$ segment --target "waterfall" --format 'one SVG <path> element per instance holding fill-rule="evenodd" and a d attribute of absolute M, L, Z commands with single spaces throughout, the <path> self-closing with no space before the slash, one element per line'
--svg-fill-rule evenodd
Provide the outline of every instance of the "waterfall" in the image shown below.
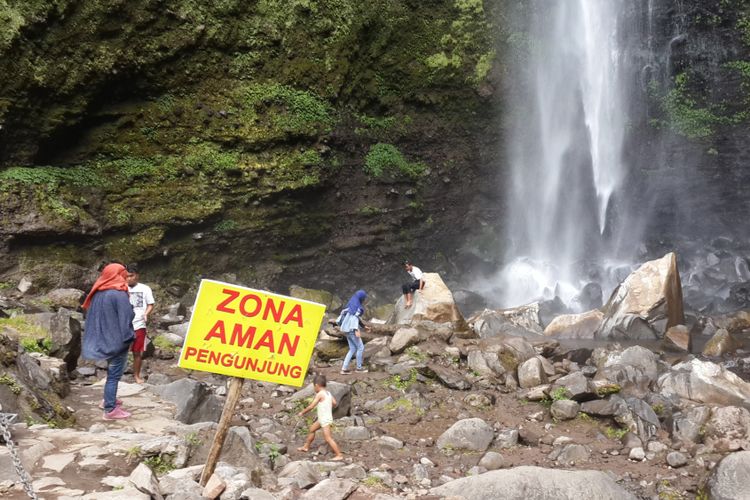
<path fill-rule="evenodd" d="M 630 77 L 627 52 L 621 27 L 627 0 L 569 0 L 553 2 L 535 0 L 527 3 L 528 56 L 519 65 L 516 73 L 523 82 L 516 94 L 508 138 L 508 150 L 511 178 L 506 184 L 509 207 L 506 224 L 508 251 L 505 266 L 496 282 L 507 306 L 523 304 L 539 298 L 557 296 L 569 303 L 586 282 L 595 281 L 608 286 L 605 268 L 616 267 L 621 254 L 616 246 L 622 239 L 622 214 L 617 213 L 617 194 L 627 172 L 623 151 L 628 123 L 628 86 L 639 81 Z"/>

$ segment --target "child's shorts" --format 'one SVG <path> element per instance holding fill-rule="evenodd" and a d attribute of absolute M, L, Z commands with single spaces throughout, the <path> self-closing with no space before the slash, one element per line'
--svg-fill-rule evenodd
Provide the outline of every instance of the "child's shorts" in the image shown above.
<path fill-rule="evenodd" d="M 329 426 L 333 423 L 333 420 L 331 419 L 324 419 L 318 421 L 322 429 L 323 428 Z"/>

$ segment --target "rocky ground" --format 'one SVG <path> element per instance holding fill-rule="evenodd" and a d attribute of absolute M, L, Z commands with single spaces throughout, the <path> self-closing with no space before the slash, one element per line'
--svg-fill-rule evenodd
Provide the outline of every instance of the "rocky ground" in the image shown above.
<path fill-rule="evenodd" d="M 297 452 L 312 419 L 296 416 L 312 394 L 310 386 L 301 389 L 247 381 L 216 473 L 205 489 L 197 484 L 227 390 L 225 377 L 178 369 L 167 329 L 147 365 L 147 384 L 137 385 L 128 373 L 121 384 L 120 395 L 134 417 L 123 422 L 103 422 L 99 408 L 104 371 L 83 363 L 70 373 L 71 381 L 58 374 L 66 371 L 44 354 L 18 353 L 13 364 L 3 356 L 5 380 L 0 387 L 19 387 L 18 402 L 32 393 L 41 401 L 39 375 L 33 385 L 25 374 L 33 364 L 51 380 L 46 385 L 61 394 L 64 410 L 40 424 L 32 416 L 12 428 L 38 495 L 44 498 L 210 498 L 233 499 L 327 498 L 331 499 L 408 498 L 689 498 L 736 499 L 750 496 L 750 384 L 707 357 L 599 339 L 599 348 L 531 332 L 529 309 L 497 312 L 509 322 L 491 321 L 487 311 L 465 323 L 438 275 L 427 275 L 431 285 L 408 312 L 398 303 L 389 325 L 375 325 L 366 338 L 367 374 L 340 375 L 340 356 L 347 349 L 334 328 L 322 333 L 308 373 L 328 375 L 330 389 L 340 402 L 333 430 L 346 458 L 336 463 L 320 436 L 309 453 Z M 5 449 L 0 450 L 2 497 L 24 499 Z M 735 345 L 734 352 L 740 364 L 748 353 Z M 743 332 L 731 334 L 732 343 L 748 336 Z M 169 329 L 176 337 L 185 324 L 177 324 Z M 58 428 L 64 415 L 69 427 Z"/>

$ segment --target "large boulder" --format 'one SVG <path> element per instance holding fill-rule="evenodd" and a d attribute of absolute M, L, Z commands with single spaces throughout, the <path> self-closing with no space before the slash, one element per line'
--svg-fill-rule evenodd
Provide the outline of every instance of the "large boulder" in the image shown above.
<path fill-rule="evenodd" d="M 482 419 L 478 418 L 468 418 L 456 422 L 439 437 L 436 443 L 438 448 L 442 449 L 465 450 L 483 452 L 488 448 L 494 437 L 494 432 L 492 427 Z"/>
<path fill-rule="evenodd" d="M 394 314 L 389 322 L 395 324 L 410 325 L 417 324 L 422 321 L 431 321 L 437 323 L 448 323 L 458 328 L 465 329 L 465 321 L 458 308 L 449 289 L 445 284 L 438 273 L 424 273 L 425 285 L 424 289 L 414 294 L 413 304 L 409 309 L 405 308 L 404 296 L 401 296 L 396 304 Z"/>
<path fill-rule="evenodd" d="M 25 384 L 34 389 L 44 392 L 51 391 L 63 398 L 67 396 L 70 392 L 70 388 L 66 365 L 62 360 L 50 357 L 40 353 L 33 353 L 23 353 L 18 356 L 16 360 L 16 364 L 20 378 Z"/>
<path fill-rule="evenodd" d="M 50 355 L 64 360 L 67 366 L 68 371 L 72 371 L 77 367 L 77 363 L 81 353 L 81 346 L 82 318 L 81 314 L 61 307 L 56 313 L 41 313 L 26 315 L 25 319 L 49 332 L 49 338 L 51 342 Z"/>
<path fill-rule="evenodd" d="M 581 471 L 559 470 L 528 466 L 523 466 L 510 469 L 491 471 L 483 474 L 457 479 L 429 491 L 433 496 L 472 500 L 492 500 L 500 498 L 507 500 L 577 500 L 584 498 L 603 500 L 635 500 L 636 497 L 621 487 L 605 472 L 585 470 Z"/>
<path fill-rule="evenodd" d="M 351 385 L 333 381 L 327 382 L 327 390 L 333 395 L 337 402 L 337 406 L 333 410 L 333 414 L 334 418 L 341 418 L 349 415 L 351 407 Z M 315 394 L 313 383 L 309 385 L 293 394 L 287 401 L 292 403 L 300 401 L 304 401 L 313 398 Z"/>
<path fill-rule="evenodd" d="M 728 451 L 741 448 L 750 449 L 750 411 L 744 408 L 729 406 L 731 407 L 720 407 L 712 410 L 711 415 L 704 428 L 704 442 L 713 446 L 715 450 Z"/>
<path fill-rule="evenodd" d="M 518 378 L 519 386 L 523 389 L 527 389 L 547 383 L 547 376 L 544 370 L 542 363 L 538 357 L 534 357 L 525 361 L 518 366 Z"/>
<path fill-rule="evenodd" d="M 667 397 L 674 396 L 702 403 L 726 406 L 739 406 L 750 409 L 750 383 L 744 381 L 735 374 L 723 367 L 712 362 L 693 359 L 675 365 L 670 372 L 663 374 L 659 379 L 657 384 L 662 394 Z"/>
<path fill-rule="evenodd" d="M 645 263 L 627 277 L 614 291 L 604 309 L 604 318 L 601 326 L 596 334 L 596 338 L 615 339 L 655 339 L 662 338 L 669 327 L 684 323 L 684 316 L 681 284 L 677 264 L 677 259 L 675 253 L 670 253 L 659 259 Z"/>
<path fill-rule="evenodd" d="M 596 333 L 599 329 L 604 318 L 603 313 L 599 310 L 592 310 L 587 312 L 579 314 L 567 314 L 558 316 L 552 320 L 544 330 L 544 335 L 550 337 L 565 339 L 593 339 Z"/>
<path fill-rule="evenodd" d="M 409 327 L 402 327 L 397 330 L 393 336 L 388 347 L 393 354 L 399 354 L 409 347 L 418 343 L 420 335 L 419 331 L 415 328 Z"/>
<path fill-rule="evenodd" d="M 486 309 L 469 319 L 469 325 L 473 336 L 482 339 L 511 336 L 528 337 L 534 337 L 539 335 L 539 332 L 531 330 L 514 322 L 504 311 Z"/>
<path fill-rule="evenodd" d="M 186 424 L 191 424 L 201 422 L 216 422 L 221 415 L 223 404 L 221 400 L 213 394 L 209 386 L 203 383 L 189 378 L 184 378 L 165 385 L 149 386 L 149 390 L 162 398 L 175 404 L 176 408 L 175 419 Z"/>
<path fill-rule="evenodd" d="M 730 353 L 738 347 L 738 344 L 726 329 L 720 328 L 705 345 L 702 354 L 708 357 L 720 357 L 726 354 Z"/>
<path fill-rule="evenodd" d="M 76 310 L 81 304 L 86 294 L 84 291 L 73 288 L 58 288 L 60 289 L 55 289 L 47 293 L 44 297 L 44 301 L 57 308 L 61 307 L 69 309 Z"/>
<path fill-rule="evenodd" d="M 750 457 L 750 451 L 740 451 L 726 456 L 717 465 L 711 473 L 706 484 L 709 500 L 750 500 Z"/>
<path fill-rule="evenodd" d="M 487 358 L 497 359 L 502 366 L 505 372 L 515 373 L 518 366 L 527 360 L 535 357 L 537 353 L 533 346 L 529 342 L 522 338 L 518 337 L 503 338 L 505 339 L 494 338 L 486 339 L 479 342 L 479 348 Z M 493 364 L 490 364 L 491 369 Z"/>

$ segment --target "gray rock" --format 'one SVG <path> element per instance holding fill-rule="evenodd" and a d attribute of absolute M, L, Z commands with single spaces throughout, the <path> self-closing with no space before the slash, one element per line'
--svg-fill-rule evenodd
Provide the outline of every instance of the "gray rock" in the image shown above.
<path fill-rule="evenodd" d="M 408 327 L 404 327 L 398 329 L 394 334 L 388 346 L 392 353 L 399 354 L 405 350 L 406 348 L 416 344 L 419 340 L 419 332 L 416 328 Z"/>
<path fill-rule="evenodd" d="M 496 437 L 495 442 L 498 448 L 502 449 L 506 449 L 514 447 L 518 444 L 519 436 L 519 431 L 516 429 L 503 429 L 498 432 Z"/>
<path fill-rule="evenodd" d="M 65 308 L 75 310 L 81 305 L 86 294 L 84 291 L 73 288 L 58 288 L 60 289 L 55 289 L 49 292 L 45 295 L 45 300 L 49 303 L 58 308 L 62 307 Z"/>
<path fill-rule="evenodd" d="M 632 273 L 617 287 L 604 307 L 605 316 L 601 326 L 596 334 L 596 338 L 611 339 L 654 339 L 661 338 L 669 327 L 679 324 L 684 324 L 684 316 L 681 287 L 676 254 L 670 253 L 662 258 L 645 263 Z"/>
<path fill-rule="evenodd" d="M 596 398 L 597 394 L 596 389 L 591 381 L 580 372 L 573 372 L 555 381 L 551 388 L 551 392 L 555 392 L 559 388 L 564 388 L 568 397 L 573 400 L 580 402 Z"/>
<path fill-rule="evenodd" d="M 702 352 L 703 355 L 709 357 L 720 357 L 733 351 L 739 346 L 739 343 L 735 341 L 732 335 L 725 329 L 722 328 L 717 330 L 711 339 L 706 343 Z"/>
<path fill-rule="evenodd" d="M 189 326 L 189 322 L 168 326 L 168 332 L 177 335 L 184 339 L 187 333 Z"/>
<path fill-rule="evenodd" d="M 163 498 L 156 477 L 150 468 L 143 463 L 140 463 L 133 471 L 128 478 L 130 483 L 141 492 L 149 495 L 157 500 L 162 500 Z"/>
<path fill-rule="evenodd" d="M 661 425 L 658 417 L 651 407 L 643 400 L 636 398 L 626 398 L 627 410 L 617 414 L 614 416 L 615 420 L 630 431 L 638 435 L 642 442 L 646 442 L 655 436 Z"/>
<path fill-rule="evenodd" d="M 222 412 L 223 404 L 213 393 L 208 385 L 188 378 L 184 378 L 168 384 L 159 386 L 149 385 L 148 390 L 175 404 L 176 408 L 175 419 L 183 423 L 190 424 L 201 422 L 217 422 Z"/>
<path fill-rule="evenodd" d="M 719 451 L 733 451 L 740 447 L 750 447 L 750 411 L 744 408 L 736 407 L 719 407 L 712 410 L 711 415 L 704 427 L 704 442 Z"/>
<path fill-rule="evenodd" d="M 280 487 L 291 485 L 301 489 L 305 489 L 320 482 L 320 475 L 317 471 L 313 463 L 306 461 L 294 461 L 284 466 L 277 476 L 277 480 Z"/>
<path fill-rule="evenodd" d="M 45 313 L 33 314 L 24 316 L 28 321 L 39 326 L 44 329 L 49 331 L 51 343 L 50 355 L 64 360 L 67 366 L 68 371 L 72 371 L 76 368 L 81 352 L 82 315 L 64 308 L 60 308 L 56 313 Z"/>
<path fill-rule="evenodd" d="M 330 473 L 332 477 L 356 480 L 362 480 L 367 477 L 367 473 L 365 469 L 360 465 L 356 464 L 349 464 L 334 470 Z"/>
<path fill-rule="evenodd" d="M 668 465 L 674 468 L 678 468 L 687 465 L 688 461 L 687 457 L 683 454 L 677 451 L 669 452 L 666 457 L 666 461 Z"/>
<path fill-rule="evenodd" d="M 575 418 L 578 414 L 580 407 L 578 403 L 572 400 L 557 400 L 552 403 L 550 410 L 552 417 L 558 420 L 569 420 Z"/>
<path fill-rule="evenodd" d="M 697 359 L 693 359 L 674 366 L 670 372 L 666 373 L 659 378 L 657 385 L 662 395 L 666 397 L 676 396 L 685 399 L 707 404 L 726 406 L 739 406 L 750 409 L 750 383 L 744 381 L 736 375 L 718 364 Z"/>
<path fill-rule="evenodd" d="M 479 418 L 470 418 L 457 421 L 439 437 L 436 444 L 441 449 L 449 449 L 479 451 L 484 451 L 488 448 L 494 437 L 494 432 L 491 426 L 483 420 Z"/>
<path fill-rule="evenodd" d="M 740 451 L 728 455 L 721 460 L 713 470 L 708 478 L 707 485 L 710 500 L 750 500 L 750 467 L 750 451 Z"/>
<path fill-rule="evenodd" d="M 551 321 L 544 330 L 544 335 L 550 337 L 561 339 L 593 339 L 595 334 L 600 327 L 604 316 L 600 310 L 592 310 L 587 312 L 579 314 L 569 314 L 558 316 Z"/>
<path fill-rule="evenodd" d="M 578 500 L 582 498 L 588 498 L 600 500 L 635 500 L 636 497 L 618 485 L 608 474 L 598 471 L 569 471 L 524 466 L 510 469 L 491 471 L 481 475 L 457 479 L 430 490 L 431 495 L 470 500 L 493 500 L 501 498 L 505 500 Z"/>
<path fill-rule="evenodd" d="M 641 461 L 645 459 L 645 452 L 642 447 L 636 447 L 631 449 L 629 455 L 629 459 L 637 461 Z"/>
<path fill-rule="evenodd" d="M 257 488 L 248 488 L 241 493 L 240 500 L 277 500 L 276 496 L 264 490 Z"/>
<path fill-rule="evenodd" d="M 19 354 L 16 358 L 16 364 L 20 380 L 32 388 L 37 389 L 42 392 L 51 391 L 64 398 L 70 393 L 70 389 L 67 366 L 63 360 L 50 357 L 40 353 L 33 352 Z"/>
<path fill-rule="evenodd" d="M 351 385 L 332 381 L 327 382 L 327 390 L 333 395 L 337 402 L 337 406 L 334 408 L 333 413 L 334 418 L 341 418 L 349 415 L 351 407 Z M 310 398 L 314 397 L 315 393 L 313 384 L 310 384 L 303 389 L 297 392 L 288 399 L 289 402 L 301 401 Z"/>
<path fill-rule="evenodd" d="M 478 464 L 479 466 L 484 468 L 487 470 L 495 470 L 500 469 L 506 467 L 507 463 L 505 459 L 500 453 L 489 451 L 482 458 Z"/>
<path fill-rule="evenodd" d="M 589 450 L 584 446 L 579 444 L 569 443 L 553 451 L 548 458 L 555 461 L 560 465 L 567 465 L 578 464 L 589 460 L 590 456 Z"/>
<path fill-rule="evenodd" d="M 372 440 L 374 443 L 382 447 L 394 449 L 399 449 L 403 448 L 404 444 L 401 440 L 390 436 L 380 436 Z"/>
<path fill-rule="evenodd" d="M 602 417 L 610 417 L 616 415 L 622 414 L 628 411 L 627 403 L 620 397 L 616 395 L 612 395 L 607 398 L 608 399 L 588 401 L 581 403 L 581 411 L 590 415 Z"/>
<path fill-rule="evenodd" d="M 518 366 L 518 378 L 519 386 L 524 389 L 528 389 L 534 387 L 547 383 L 547 376 L 540 360 L 536 357 L 534 357 L 525 361 Z"/>
<path fill-rule="evenodd" d="M 165 385 L 170 383 L 171 379 L 167 375 L 160 373 L 151 373 L 147 379 L 147 383 L 153 385 Z"/>
<path fill-rule="evenodd" d="M 459 390 L 467 390 L 471 389 L 471 384 L 464 376 L 454 369 L 441 366 L 437 364 L 430 364 L 429 366 L 419 369 L 420 373 L 428 377 L 436 379 L 443 385 L 449 388 Z"/>
<path fill-rule="evenodd" d="M 676 325 L 669 328 L 665 334 L 663 345 L 668 348 L 679 351 L 683 351 L 688 353 L 692 351 L 692 338 L 690 329 L 683 325 Z"/>
<path fill-rule="evenodd" d="M 370 438 L 370 432 L 366 427 L 360 426 L 345 427 L 342 432 L 344 440 L 351 441 L 359 441 L 366 440 Z"/>
<path fill-rule="evenodd" d="M 318 500 L 322 499 L 329 500 L 344 500 L 356 489 L 357 485 L 352 481 L 347 479 L 331 478 L 326 478 L 300 497 L 302 500 Z"/>
<path fill-rule="evenodd" d="M 493 373 L 493 371 L 489 366 L 483 354 L 480 350 L 473 350 L 468 353 L 467 360 L 467 366 L 470 370 L 478 373 L 482 375 L 489 375 Z"/>

